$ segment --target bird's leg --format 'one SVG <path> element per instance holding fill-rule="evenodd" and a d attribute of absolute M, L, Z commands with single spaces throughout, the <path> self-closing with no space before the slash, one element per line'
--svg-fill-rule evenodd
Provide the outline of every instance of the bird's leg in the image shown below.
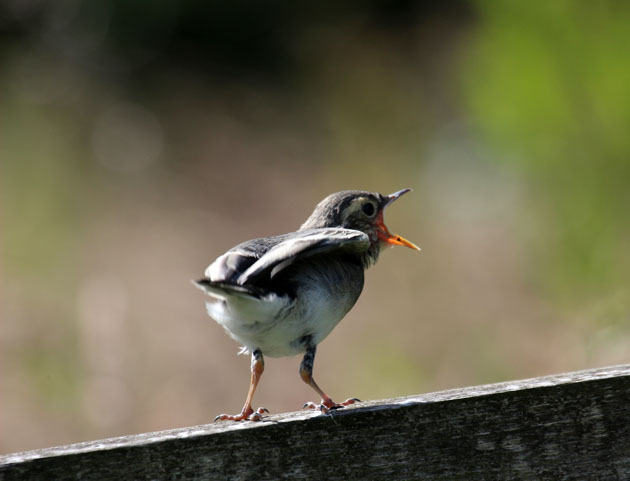
<path fill-rule="evenodd" d="M 316 383 L 312 375 L 314 361 L 316 350 L 316 346 L 308 346 L 303 359 L 300 365 L 299 372 L 301 379 L 315 390 L 321 397 L 321 404 L 319 405 L 312 402 L 308 402 L 304 404 L 303 408 L 318 409 L 325 413 L 331 410 L 338 409 L 353 404 L 359 400 L 355 398 L 348 399 L 342 403 L 335 403 Z"/>
<path fill-rule="evenodd" d="M 256 388 L 264 370 L 264 359 L 261 351 L 256 349 L 252 352 L 251 361 L 251 379 L 248 394 L 244 405 L 240 414 L 236 415 L 230 415 L 222 414 L 216 417 L 214 421 L 225 420 L 239 421 L 243 420 L 258 421 L 262 420 L 262 414 L 269 412 L 264 408 L 258 408 L 255 413 L 251 406 Z"/>

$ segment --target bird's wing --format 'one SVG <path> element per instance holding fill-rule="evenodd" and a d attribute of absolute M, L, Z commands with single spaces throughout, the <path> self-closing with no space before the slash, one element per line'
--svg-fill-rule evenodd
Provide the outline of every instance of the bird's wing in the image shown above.
<path fill-rule="evenodd" d="M 215 260 L 205 271 L 205 275 L 208 280 L 215 282 L 235 282 L 238 277 L 260 258 L 254 252 L 242 250 L 232 249 Z"/>
<path fill-rule="evenodd" d="M 216 259 L 205 271 L 205 277 L 209 280 L 216 283 L 236 283 L 237 279 L 253 264 L 275 245 L 281 242 L 288 236 L 286 234 L 280 236 L 250 240 L 238 245 Z"/>
<path fill-rule="evenodd" d="M 254 262 L 240 275 L 236 281 L 240 286 L 261 275 L 268 273 L 272 277 L 298 259 L 328 251 L 341 250 L 356 252 L 364 252 L 370 247 L 369 237 L 361 231 L 341 228 L 319 228 L 295 232 L 282 239 L 268 250 Z"/>

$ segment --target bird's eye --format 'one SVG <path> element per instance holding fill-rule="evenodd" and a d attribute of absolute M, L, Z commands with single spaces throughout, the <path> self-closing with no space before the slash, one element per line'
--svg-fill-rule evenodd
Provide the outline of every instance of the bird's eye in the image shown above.
<path fill-rule="evenodd" d="M 364 214 L 370 217 L 375 214 L 375 208 L 374 204 L 370 202 L 366 202 L 366 203 L 362 205 L 362 210 Z"/>

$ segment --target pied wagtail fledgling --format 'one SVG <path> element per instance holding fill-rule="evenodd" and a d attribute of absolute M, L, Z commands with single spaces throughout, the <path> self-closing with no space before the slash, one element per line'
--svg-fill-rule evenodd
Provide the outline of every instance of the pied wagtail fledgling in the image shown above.
<path fill-rule="evenodd" d="M 367 191 L 344 191 L 332 194 L 322 200 L 298 231 L 277 236 L 249 240 L 231 249 L 214 261 L 205 271 L 205 277 L 194 283 L 209 295 L 206 311 L 243 347 L 242 352 L 251 354 L 251 383 L 245 404 L 238 415 L 220 415 L 214 420 L 260 420 L 265 409 L 252 410 L 253 395 L 264 369 L 263 356 L 282 357 L 305 353 L 298 373 L 321 397 L 321 404 L 308 403 L 303 407 L 318 408 L 325 412 L 354 403 L 356 398 L 336 404 L 316 383 L 312 375 L 316 347 L 332 330 L 355 304 L 363 288 L 365 269 L 377 261 L 382 247 L 389 245 L 402 245 L 418 250 L 417 246 L 401 237 L 390 233 L 383 221 L 383 209 L 411 189 L 405 189 L 387 196 Z"/>

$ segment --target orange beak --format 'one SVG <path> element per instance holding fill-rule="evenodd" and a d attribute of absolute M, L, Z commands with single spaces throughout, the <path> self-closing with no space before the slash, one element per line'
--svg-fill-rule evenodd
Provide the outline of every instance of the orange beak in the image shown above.
<path fill-rule="evenodd" d="M 411 191 L 411 189 L 404 189 L 388 196 L 387 195 L 386 201 L 378 215 L 375 221 L 375 225 L 377 228 L 377 235 L 381 241 L 387 244 L 405 246 L 417 250 L 421 250 L 418 246 L 400 236 L 391 234 L 386 226 L 385 226 L 383 218 L 383 212 L 386 207 L 407 192 Z"/>

